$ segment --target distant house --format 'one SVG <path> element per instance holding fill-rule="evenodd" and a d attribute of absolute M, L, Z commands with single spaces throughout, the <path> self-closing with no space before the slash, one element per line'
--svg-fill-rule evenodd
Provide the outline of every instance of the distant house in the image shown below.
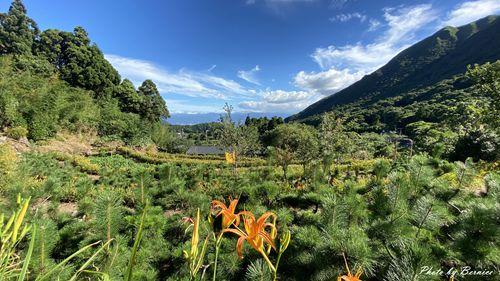
<path fill-rule="evenodd" d="M 186 154 L 191 155 L 224 155 L 225 153 L 225 148 L 221 146 L 193 146 L 191 147 L 190 147 L 186 153 Z"/>

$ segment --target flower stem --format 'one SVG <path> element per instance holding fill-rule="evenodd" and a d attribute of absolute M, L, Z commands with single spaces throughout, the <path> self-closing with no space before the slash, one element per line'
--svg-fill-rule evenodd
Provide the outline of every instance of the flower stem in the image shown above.
<path fill-rule="evenodd" d="M 260 252 L 263 257 L 268 264 L 268 265 L 273 273 L 273 274 L 275 278 L 274 280 L 276 280 L 276 269 L 275 267 L 269 259 L 265 252 L 262 250 L 260 250 Z"/>
<path fill-rule="evenodd" d="M 217 269 L 218 257 L 221 244 L 222 240 L 223 232 L 221 232 L 216 240 L 215 253 L 214 269 L 213 276 L 213 281 L 216 281 L 216 275 Z"/>
<path fill-rule="evenodd" d="M 275 267 L 274 276 L 273 281 L 276 281 L 277 279 L 277 272 L 281 257 L 282 253 L 281 250 L 278 254 Z"/>

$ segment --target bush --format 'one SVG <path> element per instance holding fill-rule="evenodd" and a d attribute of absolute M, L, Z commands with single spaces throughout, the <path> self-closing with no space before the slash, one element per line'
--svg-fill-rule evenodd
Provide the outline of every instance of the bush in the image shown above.
<path fill-rule="evenodd" d="M 468 132 L 466 135 L 459 138 L 456 144 L 455 149 L 452 155 L 451 160 L 465 161 L 468 157 L 472 157 L 474 161 L 478 161 L 480 159 L 488 161 L 494 161 L 499 159 L 500 155 L 500 137 L 495 131 L 481 128 Z"/>
<path fill-rule="evenodd" d="M 14 68 L 20 71 L 26 71 L 38 76 L 42 77 L 47 78 L 51 77 L 56 71 L 53 65 L 50 64 L 47 60 L 43 58 L 30 55 L 23 55 L 21 56 L 15 56 L 13 59 L 13 64 Z"/>
<path fill-rule="evenodd" d="M 18 127 L 14 127 L 5 129 L 5 132 L 8 137 L 18 140 L 22 138 L 27 137 L 28 133 L 28 131 L 25 127 L 17 126 Z"/>

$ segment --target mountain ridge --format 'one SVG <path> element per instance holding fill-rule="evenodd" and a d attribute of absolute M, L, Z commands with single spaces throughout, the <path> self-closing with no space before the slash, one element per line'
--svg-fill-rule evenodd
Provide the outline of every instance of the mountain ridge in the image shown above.
<path fill-rule="evenodd" d="M 288 117 L 285 121 L 293 121 L 300 120 L 332 110 L 338 105 L 347 104 L 361 100 L 365 100 L 364 104 L 368 105 L 384 98 L 393 97 L 411 90 L 423 88 L 443 80 L 465 72 L 467 65 L 475 63 L 479 64 L 500 59 L 500 40 L 494 38 L 500 38 L 500 15 L 492 15 L 459 27 L 448 26 L 439 30 L 432 35 L 418 42 L 399 53 L 385 65 L 348 87 L 313 104 L 297 114 Z M 483 47 L 478 50 L 476 46 Z"/>

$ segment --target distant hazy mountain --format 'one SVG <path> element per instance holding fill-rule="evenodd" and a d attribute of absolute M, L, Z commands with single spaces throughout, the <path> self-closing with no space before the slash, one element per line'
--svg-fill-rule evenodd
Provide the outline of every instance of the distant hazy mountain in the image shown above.
<path fill-rule="evenodd" d="M 213 122 L 219 121 L 220 117 L 222 113 L 207 113 L 193 114 L 173 113 L 167 122 L 174 125 L 188 125 Z M 283 117 L 287 116 L 283 114 L 263 113 L 255 113 L 251 112 L 249 113 L 233 113 L 232 118 L 237 122 L 239 121 L 244 122 L 247 116 L 249 116 L 253 118 L 266 117 L 270 118 L 274 116 Z"/>
<path fill-rule="evenodd" d="M 397 96 L 410 90 L 422 88 L 465 72 L 467 65 L 477 63 L 500 60 L 500 16 L 490 16 L 461 27 L 445 27 L 429 37 L 404 50 L 385 65 L 371 74 L 364 77 L 359 81 L 339 92 L 323 99 L 311 105 L 301 112 L 289 117 L 287 121 L 304 119 L 331 110 L 337 105 L 347 104 L 353 102 L 363 101 L 364 106 L 368 106 L 381 99 L 389 97 Z"/>

